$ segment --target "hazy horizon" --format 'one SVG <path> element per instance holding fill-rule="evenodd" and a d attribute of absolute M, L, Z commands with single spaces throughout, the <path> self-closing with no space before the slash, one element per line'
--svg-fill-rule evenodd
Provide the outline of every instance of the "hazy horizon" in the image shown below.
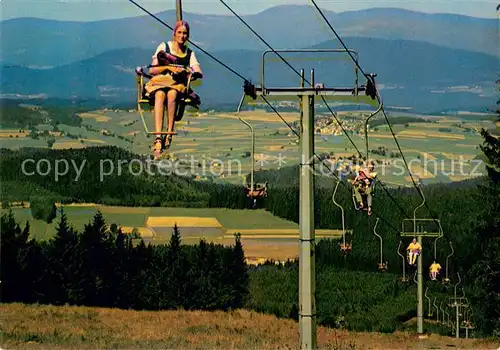
<path fill-rule="evenodd" d="M 1 20 L 31 17 L 64 21 L 79 21 L 84 22 L 144 16 L 144 12 L 128 0 L 67 0 L 51 1 L 31 0 L 0 0 L 2 11 Z M 454 14 L 480 18 L 490 19 L 499 18 L 496 11 L 497 1 L 489 0 L 471 0 L 467 1 L 447 0 L 425 0 L 416 1 L 404 0 L 356 1 L 316 0 L 316 3 L 321 9 L 340 13 L 375 8 L 396 8 L 430 14 Z M 280 5 L 302 5 L 313 6 L 312 2 L 307 0 L 271 0 L 265 1 L 233 0 L 224 2 L 240 15 L 252 15 Z M 209 15 L 224 15 L 233 16 L 229 10 L 218 0 L 206 0 L 190 1 L 184 0 L 182 4 L 184 12 Z M 157 13 L 175 9 L 175 0 L 169 0 L 169 5 L 163 0 L 133 0 L 152 13 Z"/>

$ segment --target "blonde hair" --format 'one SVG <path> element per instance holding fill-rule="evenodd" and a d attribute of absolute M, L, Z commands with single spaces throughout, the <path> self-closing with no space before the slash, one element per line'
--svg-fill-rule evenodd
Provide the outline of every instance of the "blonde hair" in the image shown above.
<path fill-rule="evenodd" d="M 182 26 L 184 26 L 186 28 L 189 38 L 190 33 L 190 29 L 189 25 L 186 21 L 182 20 L 178 21 L 177 21 L 173 30 L 173 35 L 175 38 L 175 34 L 178 28 Z"/>

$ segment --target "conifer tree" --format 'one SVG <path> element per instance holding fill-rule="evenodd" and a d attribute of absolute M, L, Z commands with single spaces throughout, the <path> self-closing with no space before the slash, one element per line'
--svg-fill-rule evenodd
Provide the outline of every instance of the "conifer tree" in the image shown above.
<path fill-rule="evenodd" d="M 1 238 L 0 242 L 1 266 L 1 276 L 2 302 L 20 301 L 19 292 L 22 288 L 22 269 L 20 256 L 24 255 L 28 245 L 29 231 L 28 223 L 23 231 L 16 221 L 11 209 L 6 213 L 2 214 L 0 221 L 0 226 Z"/>
<path fill-rule="evenodd" d="M 187 309 L 204 309 L 209 303 L 210 287 L 210 277 L 209 275 L 211 266 L 209 266 L 209 247 L 207 243 L 204 239 L 201 239 L 199 243 L 195 248 L 195 252 L 191 258 L 188 276 L 190 282 L 190 286 L 187 297 L 186 306 Z"/>
<path fill-rule="evenodd" d="M 82 290 L 85 296 L 85 305 L 109 305 L 114 295 L 110 281 L 112 274 L 117 273 L 111 265 L 113 250 L 114 243 L 108 229 L 102 213 L 99 210 L 94 216 L 92 222 L 85 225 L 84 230 L 80 237 L 78 247 L 78 257 L 82 260 L 83 277 L 80 282 Z"/>
<path fill-rule="evenodd" d="M 189 268 L 187 257 L 181 246 L 181 234 L 179 229 L 175 223 L 172 235 L 168 246 L 167 257 L 167 266 L 165 267 L 168 271 L 167 278 L 169 286 L 168 289 L 167 296 L 173 307 L 178 308 L 184 305 L 186 295 L 187 281 L 187 275 Z"/>
<path fill-rule="evenodd" d="M 477 254 L 479 258 L 472 268 L 469 273 L 474 279 L 474 287 L 476 291 L 475 299 L 477 308 L 475 313 L 479 328 L 486 335 L 500 336 L 500 140 L 489 132 L 483 129 L 481 134 L 484 139 L 481 149 L 486 159 L 486 167 L 489 181 L 487 185 L 480 188 L 480 193 L 483 205 L 483 214 L 479 219 L 478 225 Z"/>
<path fill-rule="evenodd" d="M 57 304 L 72 303 L 74 295 L 72 291 L 73 287 L 77 283 L 79 268 L 79 260 L 76 255 L 77 239 L 76 233 L 70 225 L 65 214 L 63 209 L 61 209 L 61 218 L 57 227 L 56 234 L 50 241 L 50 247 L 47 253 L 47 259 L 49 262 L 50 275 L 53 286 L 53 290 L 51 294 L 52 303 Z"/>
<path fill-rule="evenodd" d="M 136 247 L 133 248 L 130 261 L 129 269 L 130 273 L 129 286 L 129 293 L 131 301 L 130 307 L 141 309 L 156 309 L 158 302 L 155 300 L 159 297 L 154 293 L 156 292 L 155 285 L 151 283 L 154 281 L 154 271 L 153 260 L 155 251 L 151 245 L 146 246 L 143 239 L 141 239 Z"/>
<path fill-rule="evenodd" d="M 230 271 L 230 280 L 232 284 L 231 308 L 241 308 L 243 305 L 246 297 L 248 293 L 249 283 L 249 279 L 245 257 L 243 247 L 241 241 L 241 234 L 237 233 L 235 236 L 235 245 L 232 251 L 232 256 L 231 263 L 229 267 Z"/>

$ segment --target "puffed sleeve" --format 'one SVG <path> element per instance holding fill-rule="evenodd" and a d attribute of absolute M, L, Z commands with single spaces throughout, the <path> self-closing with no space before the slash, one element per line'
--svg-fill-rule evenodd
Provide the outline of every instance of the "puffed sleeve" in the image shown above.
<path fill-rule="evenodd" d="M 199 66 L 200 64 L 197 59 L 194 51 L 191 52 L 190 63 L 190 67 Z"/>
<path fill-rule="evenodd" d="M 162 51 L 166 51 L 166 46 L 165 42 L 163 42 L 159 44 L 153 56 L 152 55 L 152 59 L 156 59 L 159 52 Z"/>

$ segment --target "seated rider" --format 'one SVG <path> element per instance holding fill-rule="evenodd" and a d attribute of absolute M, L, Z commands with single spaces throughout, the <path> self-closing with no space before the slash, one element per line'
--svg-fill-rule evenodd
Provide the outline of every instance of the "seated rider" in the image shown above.
<path fill-rule="evenodd" d="M 245 184 L 245 191 L 248 198 L 250 198 L 252 207 L 254 209 L 257 203 L 257 198 L 260 198 L 265 196 L 266 186 L 267 188 L 267 181 L 263 187 L 257 186 L 257 184 L 254 184 L 252 189 Z"/>
<path fill-rule="evenodd" d="M 358 174 L 352 182 L 353 184 L 355 196 L 359 207 L 361 210 L 364 206 L 362 198 L 362 194 L 366 195 L 367 199 L 368 211 L 368 215 L 371 215 L 372 199 L 372 186 L 373 182 L 377 175 L 374 171 L 374 161 L 368 163 L 368 168 L 361 168 L 358 173 Z"/>
<path fill-rule="evenodd" d="M 251 189 L 245 185 L 245 192 L 246 192 L 248 197 L 262 197 L 264 196 L 267 184 L 267 181 L 264 186 L 258 188 L 256 183 L 253 185 L 253 189 Z"/>
<path fill-rule="evenodd" d="M 192 99 L 197 99 L 197 97 L 191 89 L 187 90 L 188 76 L 187 69 L 192 70 L 191 81 L 203 78 L 203 74 L 195 54 L 191 49 L 187 47 L 187 40 L 189 39 L 190 29 L 187 21 L 177 21 L 173 33 L 173 41 L 164 42 L 160 43 L 152 57 L 152 66 L 173 64 L 182 66 L 175 73 L 160 67 L 151 67 L 149 72 L 153 77 L 145 84 L 146 95 L 150 100 L 154 101 L 155 131 L 162 132 L 165 102 L 167 102 L 168 126 L 167 132 L 173 132 L 176 112 L 178 106 L 179 98 L 183 95 Z M 154 142 L 154 147 L 155 157 L 159 157 L 162 147 L 162 139 L 158 136 Z M 167 135 L 165 142 L 165 148 L 169 148 L 172 140 L 172 135 Z"/>
<path fill-rule="evenodd" d="M 414 238 L 407 248 L 407 249 L 409 252 L 409 264 L 411 265 L 415 265 L 416 259 L 419 254 L 421 254 L 422 247 L 421 246 L 417 241 L 416 238 Z"/>
<path fill-rule="evenodd" d="M 439 274 L 439 273 L 441 269 L 441 265 L 435 261 L 431 265 L 429 269 L 430 271 L 431 280 L 436 280 L 437 274 Z"/>

